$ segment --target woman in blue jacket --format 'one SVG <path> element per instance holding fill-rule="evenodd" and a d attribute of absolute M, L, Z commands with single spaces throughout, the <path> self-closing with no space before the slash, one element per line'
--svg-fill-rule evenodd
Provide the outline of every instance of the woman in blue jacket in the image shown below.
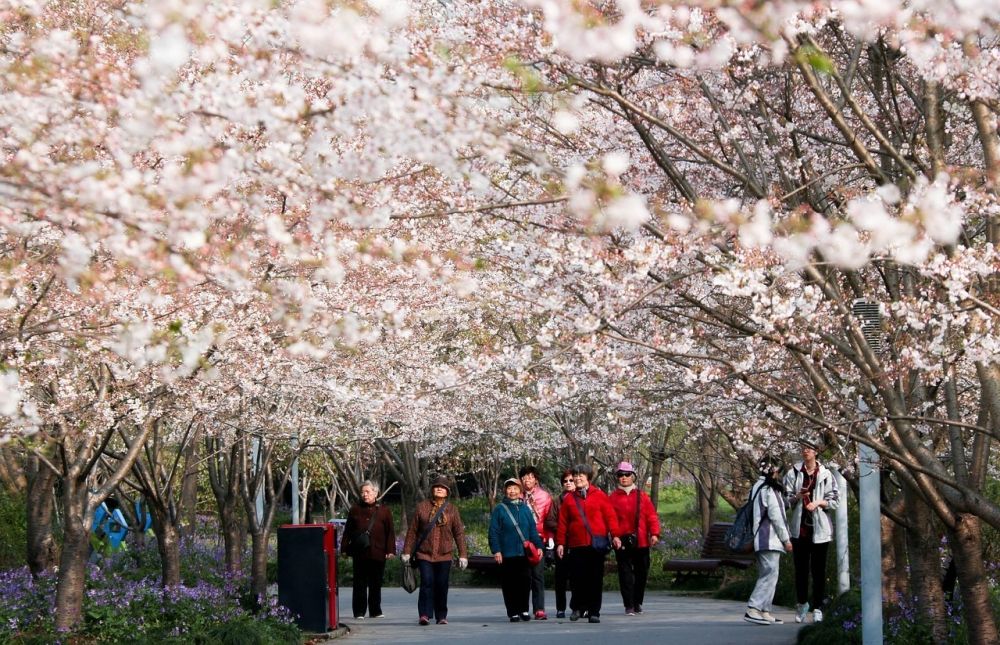
<path fill-rule="evenodd" d="M 530 568 L 524 551 L 524 541 L 529 540 L 541 549 L 543 545 L 530 510 L 523 502 L 522 497 L 523 493 L 520 481 L 514 477 L 504 481 L 504 499 L 494 509 L 491 516 L 488 534 L 490 549 L 501 568 L 502 593 L 507 614 L 511 622 L 530 621 L 532 616 L 528 613 L 530 593 Z"/>

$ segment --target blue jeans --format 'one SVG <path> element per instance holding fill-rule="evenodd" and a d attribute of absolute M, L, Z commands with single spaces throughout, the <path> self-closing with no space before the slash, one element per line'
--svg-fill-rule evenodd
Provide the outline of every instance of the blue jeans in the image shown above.
<path fill-rule="evenodd" d="M 418 599 L 418 611 L 420 616 L 425 616 L 439 620 L 446 619 L 448 610 L 447 603 L 451 562 L 450 560 L 442 562 L 431 562 L 420 559 L 418 565 L 421 578 Z"/>

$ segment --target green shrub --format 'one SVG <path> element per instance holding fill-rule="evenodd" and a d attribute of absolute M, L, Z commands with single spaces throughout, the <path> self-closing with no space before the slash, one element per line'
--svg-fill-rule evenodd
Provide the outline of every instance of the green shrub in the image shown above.
<path fill-rule="evenodd" d="M 0 569 L 5 569 L 23 566 L 26 560 L 27 540 L 26 514 L 25 509 L 26 501 L 24 493 L 14 494 L 0 487 Z"/>
<path fill-rule="evenodd" d="M 850 590 L 832 601 L 824 612 L 824 622 L 807 625 L 798 632 L 798 645 L 826 645 L 841 644 L 848 645 L 861 644 L 860 620 L 861 612 L 860 590 Z M 933 641 L 929 638 L 910 642 L 916 643 Z"/>

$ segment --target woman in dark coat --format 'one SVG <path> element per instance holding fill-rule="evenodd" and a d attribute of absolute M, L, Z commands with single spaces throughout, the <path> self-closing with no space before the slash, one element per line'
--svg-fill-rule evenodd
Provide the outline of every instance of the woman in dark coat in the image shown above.
<path fill-rule="evenodd" d="M 567 558 L 556 558 L 554 565 L 554 588 L 556 600 L 557 618 L 564 618 L 567 605 L 567 592 L 569 576 L 569 567 Z M 575 491 L 576 486 L 572 469 L 565 469 L 561 475 L 561 491 L 558 497 L 554 502 L 550 513 L 553 533 L 556 533 L 560 506 L 564 503 L 567 497 Z"/>
<path fill-rule="evenodd" d="M 354 619 L 363 619 L 367 610 L 370 617 L 379 618 L 383 616 L 381 605 L 381 594 L 386 560 L 395 556 L 396 549 L 392 515 L 389 509 L 377 502 L 378 486 L 371 481 L 364 481 L 360 491 L 361 501 L 349 510 L 340 552 L 353 558 L 353 587 L 352 606 Z"/>

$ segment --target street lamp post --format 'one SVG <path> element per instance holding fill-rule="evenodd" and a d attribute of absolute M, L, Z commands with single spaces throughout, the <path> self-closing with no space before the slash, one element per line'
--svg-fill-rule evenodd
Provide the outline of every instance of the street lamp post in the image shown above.
<path fill-rule="evenodd" d="M 862 641 L 864 645 L 875 645 L 883 643 L 881 530 L 879 457 L 875 450 L 865 443 L 860 443 L 858 448 L 859 466 L 859 492 L 862 616 Z M 881 349 L 881 316 L 878 304 L 862 299 L 854 300 L 852 311 L 859 321 L 864 339 L 872 351 L 878 353 Z M 871 417 L 866 424 L 867 436 L 874 439 L 877 432 L 877 422 Z M 862 397 L 858 397 L 858 412 L 871 416 L 871 410 Z"/>

